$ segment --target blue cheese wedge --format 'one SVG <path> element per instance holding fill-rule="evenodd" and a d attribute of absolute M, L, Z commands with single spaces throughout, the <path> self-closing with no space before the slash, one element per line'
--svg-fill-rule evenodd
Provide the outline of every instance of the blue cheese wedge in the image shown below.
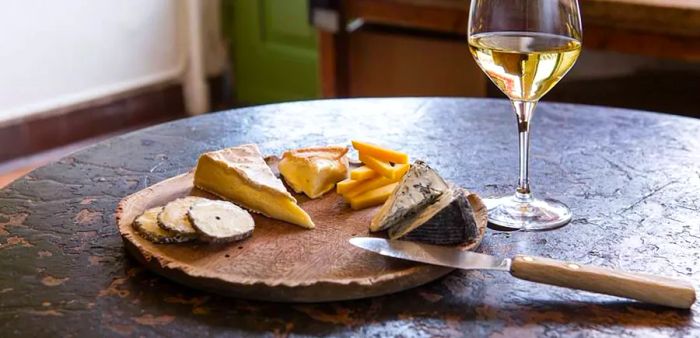
<path fill-rule="evenodd" d="M 468 193 L 460 188 L 452 188 L 440 196 L 435 203 L 429 205 L 416 214 L 405 218 L 397 224 L 391 227 L 388 231 L 389 239 L 399 239 L 416 241 L 439 245 L 459 245 L 479 240 L 479 229 L 475 220 L 474 211 L 468 198 Z"/>
<path fill-rule="evenodd" d="M 423 161 L 417 160 L 413 164 L 406 175 L 402 179 L 393 193 L 378 212 L 373 218 L 370 224 L 370 231 L 376 232 L 390 228 L 408 218 L 414 217 L 419 212 L 429 205 L 435 203 L 440 196 L 450 190 L 449 184 L 434 170 Z"/>

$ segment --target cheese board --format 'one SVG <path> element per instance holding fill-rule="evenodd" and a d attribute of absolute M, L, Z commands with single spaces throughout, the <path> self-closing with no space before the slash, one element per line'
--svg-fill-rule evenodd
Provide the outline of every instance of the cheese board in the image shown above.
<path fill-rule="evenodd" d="M 361 200 L 362 208 L 356 208 L 353 200 L 332 190 L 320 194 L 316 188 L 329 184 L 316 184 L 313 189 L 293 189 L 283 184 L 281 178 L 288 169 L 281 166 L 285 157 L 269 156 L 263 159 L 255 145 L 244 145 L 202 155 L 195 171 L 170 178 L 126 197 L 119 203 L 116 212 L 117 225 L 127 251 L 150 270 L 184 285 L 236 298 L 284 302 L 317 302 L 356 299 L 389 294 L 418 286 L 442 277 L 454 269 L 393 259 L 371 253 L 352 246 L 349 242 L 352 237 L 387 236 L 376 232 L 370 233 L 371 224 L 385 198 L 370 204 Z M 441 240 L 451 240 L 463 250 L 472 250 L 478 246 L 486 229 L 487 211 L 479 197 L 462 190 L 463 202 L 469 205 L 464 211 L 469 213 L 471 224 L 460 227 L 469 230 L 469 238 L 446 233 Z M 402 217 L 414 225 L 413 214 L 422 210 L 416 204 L 410 214 L 397 213 L 389 204 L 419 202 L 420 191 L 409 191 L 404 197 L 392 198 L 385 207 L 394 221 Z M 447 188 L 444 181 L 419 160 L 409 170 L 401 169 L 406 178 L 389 186 L 416 186 L 426 169 Z M 423 217 L 427 225 L 432 218 L 443 219 L 457 207 L 457 203 L 449 203 L 453 208 L 435 208 Z M 350 175 L 350 170 L 360 165 L 347 165 L 347 159 L 343 158 L 344 173 L 332 179 L 336 182 Z M 217 156 L 223 155 L 230 167 L 222 169 L 214 168 Z M 427 227 L 427 241 L 435 237 L 435 228 Z M 226 200 L 234 201 L 251 211 L 251 215 Z M 451 226 L 459 228 L 464 218 L 457 217 Z M 414 236 L 420 240 L 420 231 L 413 231 Z M 403 190 L 397 187 L 392 194 L 397 195 Z M 364 186 L 370 186 L 373 181 L 369 178 Z M 314 198 L 307 197 L 302 191 L 310 193 Z M 429 181 L 424 188 L 432 189 Z M 202 158 L 209 162 L 202 165 Z"/>
<path fill-rule="evenodd" d="M 444 276 L 454 269 L 387 258 L 356 248 L 347 242 L 354 236 L 368 236 L 368 224 L 377 207 L 355 211 L 346 206 L 340 195 L 331 192 L 318 199 L 300 199 L 300 206 L 314 218 L 317 228 L 311 231 L 257 214 L 253 214 L 256 224 L 253 236 L 244 242 L 215 245 L 192 243 L 177 245 L 161 245 L 150 242 L 137 234 L 131 225 L 134 219 L 146 210 L 177 198 L 191 195 L 216 198 L 192 186 L 193 174 L 187 173 L 163 181 L 122 199 L 117 209 L 117 223 L 127 251 L 150 270 L 185 285 L 235 298 L 288 302 L 315 302 L 357 299 L 388 294 L 419 286 Z M 479 207 L 475 209 L 482 237 L 486 226 L 485 208 L 476 195 L 470 195 L 470 199 Z M 478 246 L 476 242 L 463 249 L 470 250 Z"/>

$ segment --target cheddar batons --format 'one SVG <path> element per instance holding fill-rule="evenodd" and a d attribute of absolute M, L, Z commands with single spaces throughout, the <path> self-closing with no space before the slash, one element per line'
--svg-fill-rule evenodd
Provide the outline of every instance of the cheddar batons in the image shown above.
<path fill-rule="evenodd" d="M 355 149 L 362 154 L 367 155 L 382 161 L 400 164 L 404 164 L 408 163 L 409 159 L 408 155 L 404 153 L 389 149 L 378 146 L 370 143 L 354 140 L 353 139 L 352 144 Z"/>
<path fill-rule="evenodd" d="M 377 205 L 381 204 L 391 196 L 392 192 L 399 183 L 393 183 L 371 190 L 367 191 L 356 196 L 349 198 L 349 201 L 352 209 L 357 210 L 363 209 L 368 207 Z"/>
<path fill-rule="evenodd" d="M 367 166 L 362 166 L 351 171 L 350 174 L 350 179 L 359 181 L 364 180 L 375 177 L 378 175 L 376 171 Z"/>
<path fill-rule="evenodd" d="M 391 179 L 395 179 L 398 178 L 406 172 L 409 165 L 407 164 L 394 164 L 387 162 L 385 162 L 366 154 L 360 153 L 359 158 L 365 165 L 384 177 Z"/>
<path fill-rule="evenodd" d="M 359 159 L 363 162 L 364 166 L 355 169 L 350 172 L 350 178 L 338 183 L 336 187 L 336 192 L 344 196 L 354 210 L 361 209 L 382 204 L 391 195 L 391 191 L 406 173 L 410 169 L 410 165 L 406 163 L 408 156 L 403 153 L 388 149 L 382 148 L 376 145 L 358 141 L 352 141 L 353 145 L 359 152 Z"/>

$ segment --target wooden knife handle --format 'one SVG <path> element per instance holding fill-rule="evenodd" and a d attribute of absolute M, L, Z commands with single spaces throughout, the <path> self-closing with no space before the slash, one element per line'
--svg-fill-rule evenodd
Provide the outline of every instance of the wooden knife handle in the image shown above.
<path fill-rule="evenodd" d="M 512 259 L 511 274 L 516 277 L 524 280 L 611 295 L 633 299 L 644 302 L 684 309 L 690 308 L 696 299 L 694 286 L 686 281 L 657 276 L 617 271 L 611 269 L 577 264 L 545 258 L 519 255 Z"/>

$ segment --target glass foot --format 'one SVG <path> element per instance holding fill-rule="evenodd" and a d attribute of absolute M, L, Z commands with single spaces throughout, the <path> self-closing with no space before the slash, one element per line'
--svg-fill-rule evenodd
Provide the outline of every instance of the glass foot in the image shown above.
<path fill-rule="evenodd" d="M 571 210 L 563 203 L 552 199 L 544 199 L 542 200 L 529 197 L 522 197 L 518 194 L 499 198 L 490 198 L 483 200 L 488 210 L 488 220 L 491 227 L 497 230 L 509 230 L 540 231 L 553 229 L 561 227 L 565 225 L 571 220 L 572 216 Z"/>

